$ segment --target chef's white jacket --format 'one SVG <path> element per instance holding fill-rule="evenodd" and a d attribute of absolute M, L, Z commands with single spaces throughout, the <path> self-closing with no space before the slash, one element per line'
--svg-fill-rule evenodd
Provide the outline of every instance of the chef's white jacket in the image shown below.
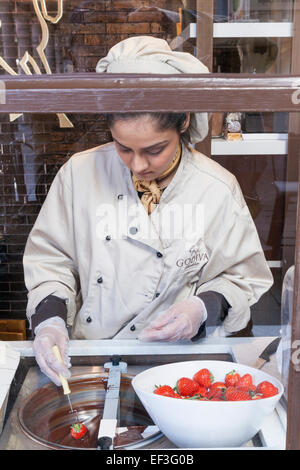
<path fill-rule="evenodd" d="M 132 183 L 130 170 L 120 158 L 112 142 L 73 155 L 60 169 L 55 177 L 27 241 L 23 258 L 25 281 L 28 292 L 27 314 L 29 321 L 40 301 L 51 294 L 65 299 L 67 307 L 67 323 L 72 326 L 71 338 L 78 339 L 136 338 L 142 329 L 175 302 L 206 291 L 220 292 L 231 306 L 223 323 L 226 333 L 235 332 L 246 327 L 250 317 L 250 308 L 272 285 L 273 279 L 265 259 L 255 226 L 235 177 L 216 162 L 193 149 L 183 146 L 182 157 L 177 172 L 163 193 L 159 205 L 148 215 Z"/>

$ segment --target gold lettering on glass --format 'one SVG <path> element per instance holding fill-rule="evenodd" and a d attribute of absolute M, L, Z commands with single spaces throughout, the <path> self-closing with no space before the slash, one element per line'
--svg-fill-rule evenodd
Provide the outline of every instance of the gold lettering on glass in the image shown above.
<path fill-rule="evenodd" d="M 54 18 L 48 14 L 45 0 L 32 0 L 34 9 L 42 30 L 42 36 L 39 45 L 35 48 L 38 54 L 44 67 L 46 74 L 52 74 L 51 70 L 44 51 L 46 49 L 49 39 L 49 29 L 46 20 L 54 24 L 59 22 L 63 14 L 63 0 L 57 0 L 58 7 L 57 10 L 57 14 Z M 29 66 L 30 64 L 35 74 L 42 74 L 41 70 L 33 57 L 26 51 L 21 59 L 16 59 L 16 62 L 28 76 L 33 74 Z M 57 115 L 59 122 L 61 128 L 74 127 L 72 123 L 64 113 L 57 113 Z M 0 57 L 0 66 L 4 68 L 10 75 L 18 75 L 1 56 Z M 23 114 L 10 114 L 10 121 L 13 121 L 22 115 Z M 0 22 L 0 29 L 1 27 L 1 20 Z M 40 8 L 39 1 L 41 5 Z"/>

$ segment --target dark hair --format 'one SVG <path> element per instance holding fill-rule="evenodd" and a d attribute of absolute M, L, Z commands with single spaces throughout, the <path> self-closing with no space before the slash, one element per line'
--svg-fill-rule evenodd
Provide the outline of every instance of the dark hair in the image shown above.
<path fill-rule="evenodd" d="M 187 113 L 181 113 L 145 112 L 134 112 L 132 113 L 113 113 L 105 114 L 108 126 L 111 128 L 117 120 L 127 120 L 137 118 L 141 116 L 149 115 L 156 121 L 158 129 L 162 131 L 169 129 L 175 129 L 185 145 L 190 145 L 190 133 L 188 127 L 185 132 L 181 133 L 187 118 Z"/>

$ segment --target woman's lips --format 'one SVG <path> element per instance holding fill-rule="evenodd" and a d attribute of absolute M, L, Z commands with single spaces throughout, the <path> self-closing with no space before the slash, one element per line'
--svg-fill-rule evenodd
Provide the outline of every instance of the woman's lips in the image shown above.
<path fill-rule="evenodd" d="M 136 174 L 137 177 L 141 177 L 149 175 L 153 173 L 154 172 L 146 172 L 144 173 L 139 173 L 141 174 L 137 173 Z"/>

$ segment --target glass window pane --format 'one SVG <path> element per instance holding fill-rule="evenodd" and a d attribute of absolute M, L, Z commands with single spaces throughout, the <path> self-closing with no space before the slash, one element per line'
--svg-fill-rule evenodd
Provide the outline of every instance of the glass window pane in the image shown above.
<path fill-rule="evenodd" d="M 288 22 L 293 21 L 293 0 L 230 0 L 226 1 L 220 0 L 214 0 L 214 5 L 215 9 L 214 16 L 214 21 L 218 22 L 223 21 L 230 21 L 237 22 L 241 21 L 264 22 Z"/>
<path fill-rule="evenodd" d="M 106 56 L 111 47 L 130 37 L 153 36 L 166 40 L 171 49 L 192 54 L 205 63 L 211 72 L 220 73 L 281 75 L 299 72 L 296 46 L 293 38 L 294 4 L 293 0 L 242 0 L 214 1 L 214 12 L 211 2 L 191 0 L 158 0 L 154 2 L 133 0 L 55 1 L 38 2 L 2 0 L 0 4 L 0 75 L 65 74 L 94 72 L 99 59 Z M 228 115 L 221 109 L 211 117 L 211 132 L 203 145 L 195 148 L 236 177 L 253 220 L 268 264 L 274 278 L 273 286 L 251 306 L 252 325 L 232 337 L 236 338 L 282 336 L 281 348 L 274 359 L 282 373 L 282 380 L 287 391 L 291 333 L 298 182 L 299 135 L 295 115 L 284 112 L 241 112 L 238 121 L 240 125 L 238 142 L 229 142 Z M 87 108 L 78 113 L 45 113 L 42 108 L 38 113 L 0 113 L 0 314 L 0 319 L 25 319 L 28 298 L 24 280 L 23 255 L 26 243 L 55 177 L 67 161 L 79 152 L 98 147 L 112 141 L 111 133 L 103 113 L 91 114 Z M 206 338 L 214 338 L 220 334 L 223 319 L 212 315 L 206 321 Z M 128 267 L 120 251 L 117 267 Z M 32 337 L 27 324 L 27 339 Z"/>

